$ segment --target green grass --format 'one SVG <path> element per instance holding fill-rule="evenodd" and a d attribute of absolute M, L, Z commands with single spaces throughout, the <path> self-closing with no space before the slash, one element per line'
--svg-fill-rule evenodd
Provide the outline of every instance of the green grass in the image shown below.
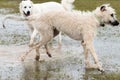
<path fill-rule="evenodd" d="M 120 74 L 118 73 L 112 73 L 110 74 L 98 75 L 95 74 L 94 76 L 92 73 L 92 76 L 93 80 L 120 80 Z"/>
<path fill-rule="evenodd" d="M 120 19 L 120 7 L 119 3 L 120 5 L 120 0 L 75 0 L 74 6 L 75 4 L 75 9 L 82 10 L 92 10 L 96 8 L 96 7 L 102 5 L 100 4 L 109 3 L 111 4 L 113 8 L 115 8 L 119 21 Z M 14 8 L 14 12 L 19 12 L 19 8 L 18 8 L 20 1 L 21 0 L 0 0 L 0 8 Z M 34 3 L 38 3 L 39 2 L 40 3 L 49 1 L 53 1 L 60 2 L 60 0 L 33 0 Z"/>
<path fill-rule="evenodd" d="M 82 10 L 93 10 L 98 6 L 102 5 L 103 4 L 110 3 L 111 5 L 116 11 L 118 19 L 120 20 L 120 4 L 119 6 L 120 1 L 118 0 L 76 0 L 75 3 L 75 9 Z"/>

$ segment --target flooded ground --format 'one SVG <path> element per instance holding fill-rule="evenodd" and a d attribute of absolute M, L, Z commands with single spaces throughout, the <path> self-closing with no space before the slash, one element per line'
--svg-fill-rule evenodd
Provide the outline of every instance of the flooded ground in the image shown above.
<path fill-rule="evenodd" d="M 102 74 L 96 70 L 85 70 L 84 59 L 83 51 L 82 47 L 78 41 L 75 41 L 69 38 L 65 35 L 63 35 L 63 41 L 62 39 L 63 44 L 62 49 L 61 51 L 56 49 L 51 49 L 51 52 L 53 57 L 51 58 L 48 57 L 45 53 L 44 49 L 41 49 L 41 59 L 45 60 L 41 62 L 42 61 L 38 62 L 34 61 L 35 53 L 34 51 L 28 56 L 24 62 L 22 62 L 20 61 L 20 57 L 27 49 L 28 51 L 29 33 L 29 31 L 25 22 L 19 22 L 11 20 L 7 20 L 5 24 L 6 24 L 6 29 L 3 29 L 0 21 L 0 42 L 1 46 L 0 47 L 0 80 L 120 80 L 120 76 L 119 78 L 120 72 L 120 44 L 119 46 L 120 38 L 120 27 L 115 27 L 107 26 L 103 28 L 99 28 L 97 37 L 96 37 L 94 42 L 95 48 L 101 62 L 102 63 L 106 73 L 104 74 Z M 54 43 L 54 47 L 58 47 L 56 45 L 57 43 L 55 39 L 53 42 Z M 4 15 L 0 14 L 1 20 L 3 19 Z"/>
<path fill-rule="evenodd" d="M 94 41 L 95 49 L 99 58 L 100 62 L 102 63 L 106 73 L 102 74 L 96 70 L 85 70 L 83 49 L 79 41 L 76 41 L 69 38 L 65 35 L 62 36 L 63 40 L 62 41 L 63 45 L 61 50 L 57 50 L 57 48 L 53 49 L 54 48 L 49 48 L 52 54 L 52 58 L 49 58 L 45 53 L 44 48 L 40 49 L 41 51 L 41 61 L 36 62 L 34 59 L 35 55 L 34 51 L 30 53 L 23 63 L 22 61 L 21 63 L 20 56 L 23 55 L 28 49 L 29 37 L 30 33 L 25 22 L 20 21 L 22 22 L 11 20 L 7 20 L 5 24 L 7 29 L 3 29 L 2 24 L 3 17 L 5 16 L 4 14 L 8 13 L 13 9 L 7 9 L 1 8 L 3 9 L 0 9 L 0 55 L 0 80 L 120 80 L 120 32 L 120 27 L 116 26 L 116 27 L 107 26 L 98 28 L 98 32 L 97 36 Z M 57 47 L 57 41 L 55 40 L 53 41 L 54 45 L 52 46 Z M 18 14 L 12 14 L 18 16 L 20 15 Z"/>

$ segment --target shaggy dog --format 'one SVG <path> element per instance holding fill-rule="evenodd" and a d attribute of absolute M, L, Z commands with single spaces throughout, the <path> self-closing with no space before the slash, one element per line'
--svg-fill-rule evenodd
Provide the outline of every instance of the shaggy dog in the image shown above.
<path fill-rule="evenodd" d="M 21 17 L 13 16 L 14 15 L 9 15 L 5 16 L 4 20 L 3 21 L 3 27 L 5 27 L 5 25 L 4 24 L 7 19 L 12 19 L 22 21 L 28 17 L 32 15 L 35 15 L 39 13 L 39 14 L 43 14 L 44 12 L 48 12 L 54 10 L 64 10 L 71 11 L 73 7 L 73 5 L 72 5 L 75 0 L 61 0 L 61 4 L 56 2 L 47 2 L 39 4 L 35 4 L 30 0 L 22 0 L 19 6 L 19 10 L 20 10 Z M 38 32 L 36 29 L 35 30 L 30 21 L 27 21 L 29 27 L 32 33 L 30 40 L 30 42 L 29 46 L 32 46 L 34 41 L 35 36 L 39 33 Z M 59 47 L 61 47 L 61 33 L 59 33 L 59 40 L 58 38 L 59 42 L 58 40 Z M 36 58 L 36 60 L 39 60 L 39 57 L 37 55 L 39 55 L 39 49 L 36 49 L 36 54 L 37 52 Z M 50 56 L 52 55 L 48 54 L 49 57 L 52 57 Z M 35 18 L 37 18 L 36 16 Z M 41 39 L 41 36 L 40 37 Z"/>
<path fill-rule="evenodd" d="M 40 17 L 36 19 L 34 19 L 34 16 L 29 17 L 32 24 L 36 29 L 42 37 L 39 43 L 38 43 L 27 52 L 26 55 L 31 51 L 34 49 L 41 47 L 42 45 L 46 45 L 50 40 L 54 38 L 54 29 L 61 31 L 65 34 L 66 34 L 73 39 L 80 41 L 84 49 L 85 61 L 86 67 L 89 68 L 96 68 L 101 71 L 105 71 L 104 70 L 100 64 L 97 56 L 93 45 L 93 41 L 96 31 L 96 30 L 100 25 L 101 24 L 111 24 L 113 26 L 118 26 L 119 24 L 119 23 L 116 18 L 115 11 L 109 4 L 104 4 L 102 5 L 91 12 L 85 12 L 75 11 L 71 12 L 65 11 L 51 11 L 42 15 L 35 15 Z M 91 65 L 89 61 L 88 56 L 89 53 L 91 53 L 94 59 L 95 64 L 93 65 Z M 22 58 L 24 61 L 25 56 L 23 56 Z"/>

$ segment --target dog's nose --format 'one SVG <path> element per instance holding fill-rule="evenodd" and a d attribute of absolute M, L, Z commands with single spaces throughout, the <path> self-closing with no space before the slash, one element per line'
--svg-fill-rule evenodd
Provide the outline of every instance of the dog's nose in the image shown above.
<path fill-rule="evenodd" d="M 119 22 L 117 21 L 114 22 L 116 23 L 114 24 L 119 25 Z"/>
<path fill-rule="evenodd" d="M 119 24 L 120 23 L 116 20 L 113 22 L 109 21 L 110 24 L 114 26 L 118 26 Z"/>
<path fill-rule="evenodd" d="M 27 15 L 30 15 L 30 11 L 27 11 Z"/>

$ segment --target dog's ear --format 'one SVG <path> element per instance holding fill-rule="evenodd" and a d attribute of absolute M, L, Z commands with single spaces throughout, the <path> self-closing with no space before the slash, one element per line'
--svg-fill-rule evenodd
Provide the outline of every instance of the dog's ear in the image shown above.
<path fill-rule="evenodd" d="M 101 6 L 100 9 L 102 12 L 105 11 L 106 11 L 106 6 Z"/>

